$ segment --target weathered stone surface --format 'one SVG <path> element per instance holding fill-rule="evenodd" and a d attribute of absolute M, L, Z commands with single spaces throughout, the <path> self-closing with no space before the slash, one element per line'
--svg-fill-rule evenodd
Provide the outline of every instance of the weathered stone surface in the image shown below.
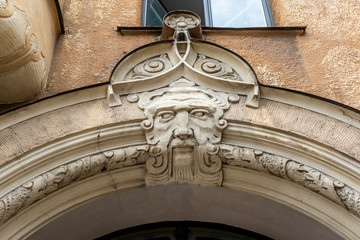
<path fill-rule="evenodd" d="M 259 109 L 244 108 L 241 104 L 244 104 L 244 99 L 240 99 L 240 104 L 236 105 L 224 114 L 225 118 L 230 121 L 243 121 L 250 124 L 268 126 L 266 127 L 280 129 L 281 131 L 288 132 L 309 138 L 322 143 L 327 144 L 332 147 L 357 159 L 360 159 L 360 132 L 358 128 L 320 114 L 303 109 L 298 107 L 285 104 L 281 104 L 271 101 L 263 99 L 261 100 Z"/>
<path fill-rule="evenodd" d="M 81 131 L 111 124 L 144 118 L 143 113 L 137 108 L 136 104 L 130 104 L 125 101 L 124 105 L 120 108 L 108 108 L 106 100 L 99 100 L 91 102 L 87 102 L 64 108 L 57 111 L 50 112 L 14 125 L 5 129 L 0 132 L 0 165 L 5 163 L 11 159 L 46 143 Z"/>

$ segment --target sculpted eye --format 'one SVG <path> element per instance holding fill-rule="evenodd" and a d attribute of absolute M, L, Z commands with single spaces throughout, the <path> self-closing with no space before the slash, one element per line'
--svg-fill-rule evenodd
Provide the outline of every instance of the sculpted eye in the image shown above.
<path fill-rule="evenodd" d="M 209 115 L 210 114 L 208 110 L 202 109 L 195 109 L 191 111 L 190 114 L 191 116 L 202 120 L 206 120 Z"/>
<path fill-rule="evenodd" d="M 175 113 L 172 111 L 163 111 L 161 112 L 160 112 L 156 115 L 161 119 L 159 120 L 166 121 L 173 119 L 175 117 Z"/>

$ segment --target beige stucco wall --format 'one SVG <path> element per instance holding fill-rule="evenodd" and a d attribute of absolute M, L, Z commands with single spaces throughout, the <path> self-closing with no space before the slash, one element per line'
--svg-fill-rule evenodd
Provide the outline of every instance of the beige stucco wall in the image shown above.
<path fill-rule="evenodd" d="M 270 0 L 275 26 L 307 26 L 305 35 L 291 38 L 284 36 L 278 37 L 218 36 L 209 38 L 208 41 L 215 41 L 245 57 L 253 67 L 257 74 L 260 82 L 264 84 L 301 91 L 343 103 L 358 109 L 360 108 L 360 41 L 360 28 L 359 24 L 360 12 L 359 2 L 355 0 L 342 1 L 338 0 L 326 1 L 298 0 L 294 1 L 278 0 Z"/>
<path fill-rule="evenodd" d="M 359 109 L 360 105 L 360 43 L 358 40 L 360 37 L 360 27 L 359 23 L 360 13 L 360 8 L 359 1 L 355 0 L 338 0 L 324 1 L 298 0 L 294 1 L 276 0 L 272 0 L 273 15 L 276 26 L 308 25 L 307 31 L 305 36 L 297 38 L 302 57 L 302 63 L 306 71 L 306 78 L 297 80 L 304 84 L 295 84 L 296 80 L 289 83 L 285 82 L 284 86 L 328 98 Z"/>
<path fill-rule="evenodd" d="M 242 34 L 211 33 L 203 36 L 206 40 L 215 42 L 243 56 L 252 66 L 262 84 L 301 91 L 327 98 L 355 108 L 360 109 L 360 46 L 359 39 L 360 31 L 358 23 L 360 12 L 357 0 L 337 1 L 296 1 L 270 0 L 276 26 L 307 26 L 305 35 L 301 36 L 294 35 Z M 45 97 L 91 85 L 108 82 L 111 71 L 117 62 L 128 52 L 140 46 L 157 40 L 158 32 L 153 34 L 140 32 L 123 35 L 116 31 L 116 26 L 141 26 L 142 1 L 104 0 L 85 1 L 81 0 L 65 0 L 64 15 L 66 33 L 60 37 L 55 50 L 55 54 L 46 89 L 29 103 Z M 2 106 L 2 111 L 9 110 L 12 106 Z"/>

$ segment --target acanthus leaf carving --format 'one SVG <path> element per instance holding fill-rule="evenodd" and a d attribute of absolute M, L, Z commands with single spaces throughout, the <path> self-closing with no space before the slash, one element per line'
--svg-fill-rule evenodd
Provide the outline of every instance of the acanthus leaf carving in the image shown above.
<path fill-rule="evenodd" d="M 33 178 L 0 198 L 0 224 L 4 224 L 8 220 L 26 207 L 44 198 L 50 194 L 73 183 L 107 171 L 113 170 L 135 165 L 144 164 L 149 155 L 148 146 L 145 145 L 141 146 L 116 149 L 97 154 L 91 155 L 58 167 Z"/>
<path fill-rule="evenodd" d="M 219 154 L 224 164 L 239 167 L 251 169 L 257 171 L 263 172 L 285 179 L 289 180 L 323 196 L 332 201 L 345 208 L 360 218 L 360 193 L 345 184 L 339 180 L 320 171 L 312 167 L 281 156 L 252 149 L 229 145 L 221 144 Z"/>
<path fill-rule="evenodd" d="M 0 9 L 5 9 L 8 5 L 7 0 L 0 0 Z"/>
<path fill-rule="evenodd" d="M 360 217 L 360 193 L 357 191 L 345 185 L 339 181 L 338 181 L 334 183 L 334 184 L 336 191 L 337 194 L 347 209 L 355 215 Z"/>
<path fill-rule="evenodd" d="M 0 226 L 6 222 L 24 208 L 44 198 L 50 194 L 73 183 L 96 175 L 100 173 L 131 166 L 145 164 L 147 172 L 145 178 L 146 185 L 162 184 L 174 181 L 195 184 L 221 186 L 223 180 L 222 165 L 245 168 L 265 173 L 291 181 L 319 194 L 345 208 L 360 218 L 360 193 L 354 189 L 333 177 L 326 174 L 312 167 L 278 155 L 248 148 L 224 144 L 207 142 L 193 149 L 183 142 L 175 141 L 170 149 L 163 149 L 157 144 L 144 145 L 132 147 L 116 149 L 85 157 L 58 167 L 33 178 L 12 190 L 0 198 Z M 156 143 L 161 143 L 161 139 Z"/>

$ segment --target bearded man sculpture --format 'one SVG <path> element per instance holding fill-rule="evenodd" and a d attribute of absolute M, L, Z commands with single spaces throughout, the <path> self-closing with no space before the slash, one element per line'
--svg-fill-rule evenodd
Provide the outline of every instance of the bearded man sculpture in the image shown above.
<path fill-rule="evenodd" d="M 222 134 L 222 130 L 227 126 L 227 121 L 221 118 L 225 110 L 230 107 L 228 99 L 238 102 L 239 96 L 216 92 L 209 89 L 198 86 L 191 82 L 185 79 L 179 79 L 168 86 L 168 87 L 127 97 L 129 101 L 139 101 L 139 107 L 144 110 L 144 113 L 147 119 L 143 121 L 141 125 L 145 132 L 147 142 L 149 149 L 150 156 L 146 163 L 146 167 L 147 171 L 145 180 L 147 185 L 169 182 L 188 182 L 199 184 L 221 185 L 222 181 L 221 159 L 217 155 Z"/>

